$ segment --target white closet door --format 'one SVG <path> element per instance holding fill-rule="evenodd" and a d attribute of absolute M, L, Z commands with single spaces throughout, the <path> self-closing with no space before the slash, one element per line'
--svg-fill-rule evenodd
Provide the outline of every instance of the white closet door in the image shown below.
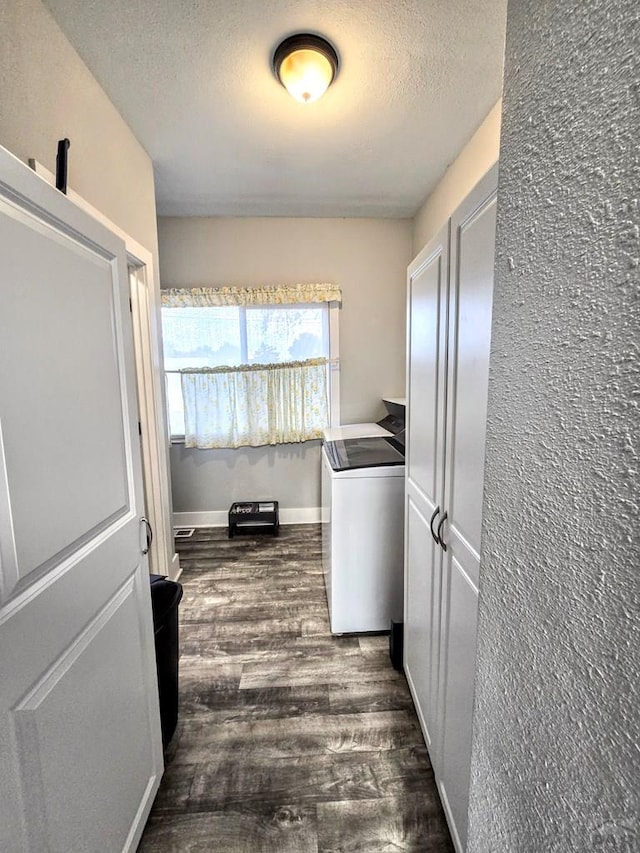
<path fill-rule="evenodd" d="M 442 486 L 442 469 L 444 445 L 444 395 L 447 323 L 447 283 L 449 272 L 449 229 L 448 224 L 417 257 L 408 269 L 408 308 L 407 327 L 408 331 L 407 422 L 408 437 L 407 478 L 412 488 L 434 507 L 440 500 Z"/>
<path fill-rule="evenodd" d="M 497 166 L 480 183 L 456 212 L 451 223 L 451 257 L 447 385 L 447 417 L 444 509 L 449 517 L 442 534 L 447 547 L 443 560 L 443 619 L 441 629 L 441 702 L 442 738 L 440 786 L 444 804 L 459 838 L 458 849 L 464 849 L 466 844 L 476 640 L 476 630 L 485 440 L 495 244 Z"/>
<path fill-rule="evenodd" d="M 3 849 L 13 851 L 118 851 L 135 849 L 163 770 L 147 562 L 143 556 L 142 485 L 125 250 L 121 241 L 45 183 L 4 150 L 0 149 L 0 578 L 0 821 Z"/>
<path fill-rule="evenodd" d="M 441 553 L 430 532 L 430 519 L 441 502 L 443 482 L 444 434 L 444 375 L 447 325 L 447 281 L 449 269 L 449 233 L 447 225 L 409 267 L 408 292 L 407 461 L 406 500 L 404 668 L 434 767 L 437 762 L 437 752 L 433 749 L 437 707 L 438 663 L 438 647 L 440 627 L 440 593 Z"/>
<path fill-rule="evenodd" d="M 405 581 L 404 668 L 434 770 L 437 770 L 437 699 L 439 662 L 438 657 L 440 622 L 441 568 L 440 555 L 429 530 L 429 516 L 424 515 L 415 501 L 408 494 L 406 508 L 406 564 L 407 568 Z"/>

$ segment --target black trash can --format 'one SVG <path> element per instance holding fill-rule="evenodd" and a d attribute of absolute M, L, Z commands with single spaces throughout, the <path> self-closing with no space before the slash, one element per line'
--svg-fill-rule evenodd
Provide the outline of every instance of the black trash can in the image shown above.
<path fill-rule="evenodd" d="M 178 717 L 178 660 L 179 654 L 178 631 L 178 606 L 183 594 L 182 585 L 163 576 L 151 574 L 150 578 L 157 672 L 163 748 L 167 747 L 175 731 Z"/>

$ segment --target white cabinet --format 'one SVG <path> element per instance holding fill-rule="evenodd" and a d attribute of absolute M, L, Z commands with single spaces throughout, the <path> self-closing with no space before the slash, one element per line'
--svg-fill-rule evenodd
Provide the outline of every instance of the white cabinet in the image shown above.
<path fill-rule="evenodd" d="M 495 237 L 497 165 L 478 184 L 442 230 L 409 266 L 408 289 L 407 448 L 405 582 L 405 669 L 456 848 L 462 852 L 466 846 L 482 500 Z"/>

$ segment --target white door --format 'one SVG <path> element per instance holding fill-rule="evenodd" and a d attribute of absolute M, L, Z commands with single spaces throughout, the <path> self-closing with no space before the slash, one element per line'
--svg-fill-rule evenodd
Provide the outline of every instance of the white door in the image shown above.
<path fill-rule="evenodd" d="M 420 254 L 409 268 L 408 283 L 407 471 L 406 495 L 404 667 L 433 765 L 437 772 L 438 757 L 434 739 L 437 722 L 438 658 L 440 622 L 441 550 L 437 547 L 429 523 L 440 512 L 443 483 L 445 413 L 445 358 L 447 327 L 447 286 L 449 270 L 449 230 L 446 226 Z"/>
<path fill-rule="evenodd" d="M 459 837 L 458 849 L 465 849 L 466 845 L 476 644 L 476 632 L 486 426 L 495 243 L 497 168 L 493 168 L 458 209 L 451 220 L 451 268 L 450 272 L 445 485 L 443 509 L 447 514 L 447 522 L 442 529 L 442 538 L 447 547 L 443 560 L 443 604 L 441 672 L 441 700 L 442 740 L 440 785 L 444 803 Z"/>
<path fill-rule="evenodd" d="M 143 555 L 142 490 L 125 251 L 121 241 L 0 148 L 0 552 L 0 848 L 12 853 L 134 850 L 163 772 L 147 563 Z"/>

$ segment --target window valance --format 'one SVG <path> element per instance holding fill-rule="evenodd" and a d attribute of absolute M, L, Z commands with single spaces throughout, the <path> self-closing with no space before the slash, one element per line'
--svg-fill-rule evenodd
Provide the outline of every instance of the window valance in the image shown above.
<path fill-rule="evenodd" d="M 230 287 L 169 288 L 161 291 L 161 305 L 167 308 L 266 305 L 272 304 L 289 305 L 312 303 L 341 302 L 341 289 L 339 285 L 326 283 L 255 287 L 250 288 Z"/>

